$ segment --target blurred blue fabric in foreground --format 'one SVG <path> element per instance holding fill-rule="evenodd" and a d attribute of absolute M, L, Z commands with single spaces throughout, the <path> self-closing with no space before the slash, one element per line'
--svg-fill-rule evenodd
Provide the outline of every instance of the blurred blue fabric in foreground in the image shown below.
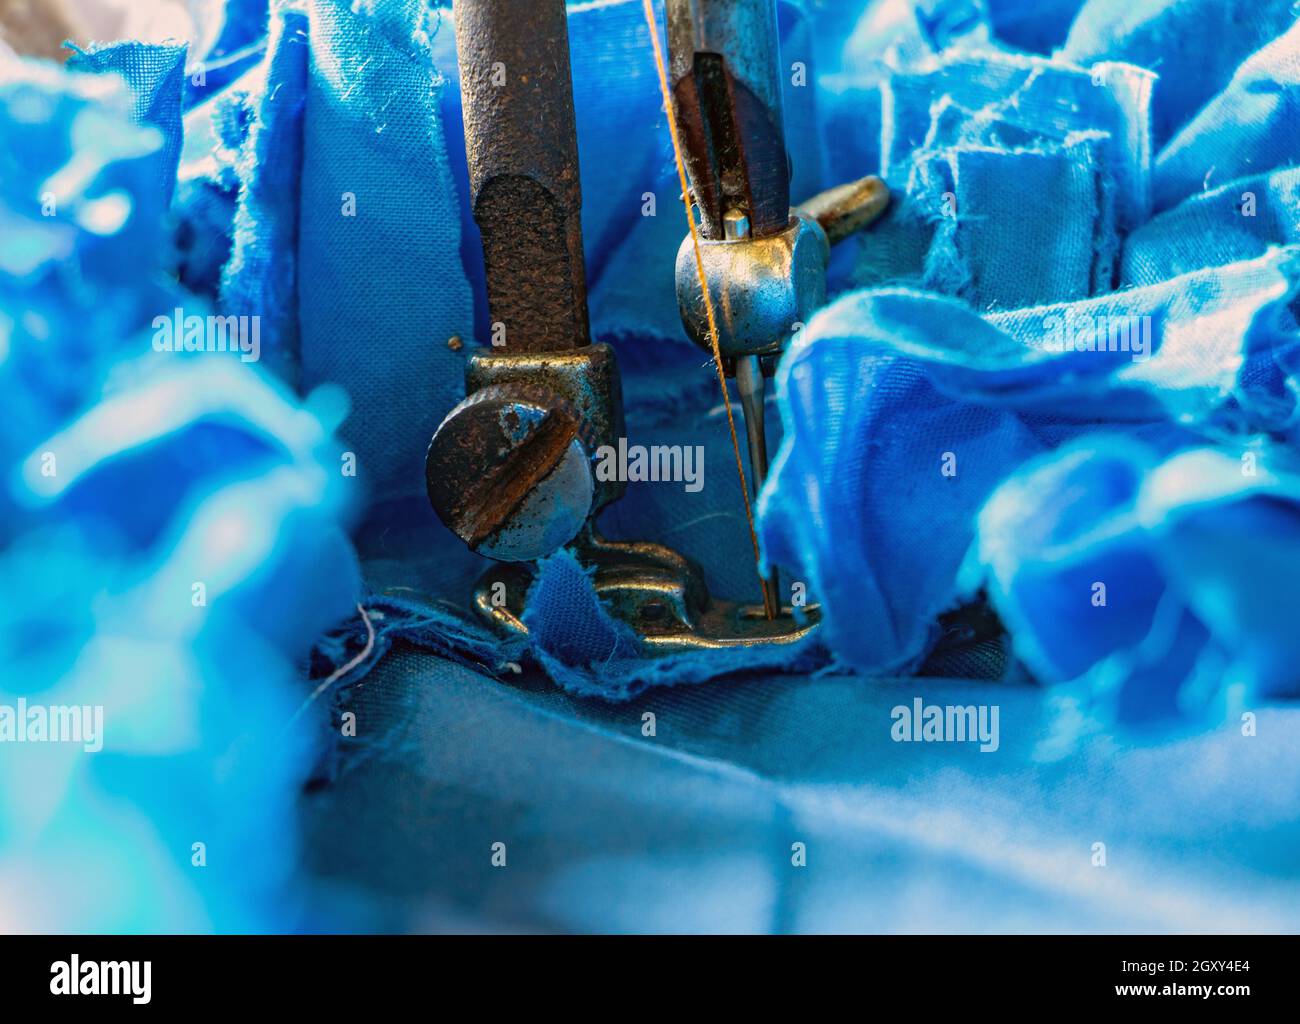
<path fill-rule="evenodd" d="M 1295 927 L 1295 871 L 1272 861 L 1294 841 L 1296 762 L 1285 742 L 1294 714 L 1260 705 L 1298 692 L 1288 613 L 1297 601 L 1296 287 L 1299 28 L 1289 1 L 945 0 L 779 4 L 783 59 L 809 68 L 808 84 L 785 87 L 796 197 L 877 170 L 896 193 L 887 218 L 834 255 L 831 305 L 801 330 L 780 370 L 771 426 L 783 439 L 760 506 L 763 549 L 823 602 L 821 642 L 795 652 L 641 662 L 567 555 L 546 563 L 531 612 L 532 649 L 495 641 L 461 613 L 480 562 L 436 522 L 422 495 L 421 457 L 434 426 L 461 395 L 462 356 L 447 339 L 479 340 L 487 321 L 477 233 L 469 214 L 450 12 L 418 0 L 213 0 L 209 42 L 86 45 L 63 69 L 0 57 L 0 441 L 1 700 L 104 706 L 106 747 L 0 744 L 0 922 L 33 928 L 161 930 L 431 925 L 350 904 L 355 883 L 417 893 L 421 859 L 361 838 L 420 807 L 457 838 L 414 838 L 444 859 L 433 910 L 531 927 L 706 930 Z M 613 536 L 666 542 L 701 562 L 716 594 L 752 599 L 756 580 L 715 376 L 679 328 L 671 279 L 683 218 L 639 0 L 570 4 L 593 332 L 619 350 L 631 442 L 705 445 L 704 491 L 637 483 L 601 524 Z M 876 681 L 919 669 L 941 638 L 939 615 L 978 597 L 993 603 L 1020 665 L 1050 687 Z M 996 755 L 888 744 L 888 708 L 921 692 L 1006 707 L 1006 742 Z M 159 352 L 150 335 L 171 312 L 260 317 L 259 354 Z M 311 798 L 313 858 L 341 897 L 319 917 L 294 886 L 293 801 L 313 769 L 333 786 Z M 506 821 L 522 822 L 523 881 L 485 881 L 475 867 Z M 787 882 L 790 843 L 807 835 L 837 873 Z M 1090 842 L 1119 843 L 1127 866 L 1108 875 L 1087 867 Z M 678 895 L 656 916 L 627 897 L 646 888 Z M 783 670 L 803 677 L 746 684 L 719 676 Z M 362 711 L 360 734 L 338 738 L 340 708 Z M 1235 716 L 1258 712 L 1270 733 L 1246 739 Z M 645 744 L 644 708 L 660 713 L 663 743 Z M 1174 816 L 1208 788 L 1217 798 L 1198 818 Z M 1250 790 L 1251 810 L 1235 813 L 1231 780 Z M 564 868 L 565 850 L 585 841 L 590 859 Z M 636 702 L 602 709 L 569 693 Z M 947 906 L 963 881 L 970 909 Z M 1184 858 L 1211 837 L 1207 862 Z"/>
<path fill-rule="evenodd" d="M 209 309 L 167 281 L 164 213 L 179 153 L 179 109 L 143 98 L 114 75 L 68 74 L 35 64 L 0 68 L 0 390 L 4 402 L 0 635 L 0 703 L 11 716 L 0 759 L 0 928 L 66 931 L 259 930 L 280 927 L 300 914 L 285 883 L 294 867 L 293 800 L 313 762 L 312 733 L 286 728 L 303 697 L 299 665 L 316 637 L 352 611 L 361 582 L 346 528 L 354 498 L 338 474 L 339 455 L 329 433 L 343 415 L 343 397 L 323 391 L 305 405 L 237 353 L 158 351 L 155 317 L 183 307 L 196 317 Z M 80 742 L 20 742 L 28 724 L 19 704 L 92 709 L 99 728 Z M 145 60 L 142 85 L 180 91 L 181 77 L 156 78 Z"/>

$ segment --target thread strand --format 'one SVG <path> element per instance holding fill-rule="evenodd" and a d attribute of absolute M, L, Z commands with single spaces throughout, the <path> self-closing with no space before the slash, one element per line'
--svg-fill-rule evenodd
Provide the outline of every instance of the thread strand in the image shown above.
<path fill-rule="evenodd" d="M 764 604 L 770 618 L 771 610 L 767 606 L 766 582 L 760 567 L 761 559 L 755 523 L 737 430 L 725 375 L 715 314 L 704 267 L 698 230 L 673 106 L 667 80 L 667 71 L 651 0 L 643 0 L 643 7 L 649 31 L 687 219 L 704 304 L 713 360 L 721 390 L 743 498 L 747 523 L 754 554 L 756 572 L 764 592 Z"/>

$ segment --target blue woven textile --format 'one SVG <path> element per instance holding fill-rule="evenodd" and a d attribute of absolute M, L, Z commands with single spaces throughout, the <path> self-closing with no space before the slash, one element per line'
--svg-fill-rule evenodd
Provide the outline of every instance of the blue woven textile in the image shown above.
<path fill-rule="evenodd" d="M 871 679 L 842 675 L 764 675 L 649 691 L 631 705 L 576 699 L 541 682 L 494 687 L 476 672 L 407 650 L 391 652 L 342 705 L 370 725 L 347 744 L 343 771 L 305 801 L 314 865 L 338 891 L 366 894 L 367 929 L 407 930 L 485 921 L 498 928 L 588 932 L 966 932 L 1294 932 L 1300 905 L 1300 880 L 1289 852 L 1300 833 L 1294 810 L 1300 774 L 1292 743 L 1300 708 L 1259 708 L 1256 735 L 1246 739 L 1237 726 L 1123 744 L 1108 730 L 1090 736 L 1064 756 L 1052 736 L 1053 711 L 1038 687 L 926 679 Z M 999 705 L 1002 745 L 987 755 L 970 744 L 890 742 L 891 708 L 918 698 L 939 705 Z M 510 847 L 508 871 L 485 870 L 487 844 L 500 839 Z M 808 868 L 791 868 L 791 843 L 806 843 Z M 1105 842 L 1108 866 L 1092 866 L 1097 842 Z"/>
<path fill-rule="evenodd" d="M 1161 83 L 1153 102 L 1152 131 L 1156 146 L 1163 146 L 1204 107 L 1209 107 L 1221 91 L 1228 90 L 1232 78 L 1254 52 L 1287 31 L 1296 21 L 1294 6 L 1284 0 L 1146 0 L 1136 4 L 1123 0 L 1090 0 L 1079 9 L 1060 52 L 1064 59 L 1083 66 L 1098 61 L 1125 61 L 1149 68 L 1159 74 Z"/>
<path fill-rule="evenodd" d="M 1166 454 L 1200 442 L 1218 443 L 1226 460 L 1294 430 L 1294 240 L 1300 216 L 1294 193 L 1295 130 L 1293 78 L 1298 42 L 1290 14 L 1255 4 L 1227 47 L 1210 41 L 1215 14 L 1183 30 L 1184 5 L 1135 16 L 1131 5 L 1086 5 L 1060 57 L 1045 61 L 973 48 L 917 58 L 918 71 L 884 76 L 882 168 L 905 188 L 878 245 L 864 238 L 854 276 L 867 282 L 905 280 L 964 299 L 974 310 L 925 294 L 881 290 L 850 295 L 811 321 L 778 375 L 787 441 L 762 506 L 766 552 L 775 562 L 800 566 L 824 600 L 832 649 L 868 672 L 913 669 L 937 634 L 933 617 L 982 585 L 994 549 L 1004 578 L 1017 558 L 1031 565 L 1054 557 L 1029 547 L 1041 531 L 1024 529 L 1008 553 L 983 536 L 976 517 L 992 490 L 1030 458 L 1099 431 L 1121 430 Z M 1012 642 L 1044 681 L 1093 681 L 1103 693 L 1178 692 L 1190 669 L 1173 659 L 1138 672 L 1136 652 L 1156 626 L 1078 636 L 1092 592 L 1063 571 L 1040 579 L 1033 601 L 1059 620 L 1050 631 L 1004 581 L 990 594 L 1011 625 Z M 1108 562 L 1108 585 L 1129 600 L 1154 604 L 1165 588 L 1135 560 Z M 1232 643 L 1247 693 L 1295 692 L 1297 683 L 1264 672 L 1268 650 Z M 1243 564 L 1235 588 L 1271 588 L 1276 603 L 1290 604 L 1291 577 L 1281 560 L 1264 576 Z M 1075 65 L 1076 60 L 1134 60 L 1135 47 L 1173 33 L 1180 50 L 1147 62 L 1161 77 L 1121 64 Z M 1183 59 L 1210 46 L 1241 59 L 1241 70 L 1196 67 L 1196 84 L 1179 87 Z M 1109 504 L 1105 489 L 1062 510 L 1093 522 Z M 1151 701 L 1168 719 L 1184 709 L 1177 701 Z M 1096 486 L 1103 477 L 1080 473 L 1070 486 Z M 1198 645 L 1189 639 L 1176 648 L 1194 662 Z M 1166 212 L 1150 219 L 1152 192 Z M 1177 500 L 1162 510 L 1171 521 L 1180 516 Z M 1131 539 L 1138 549 L 1155 542 L 1144 533 Z M 1219 73 L 1223 93 L 1203 93 Z"/>
<path fill-rule="evenodd" d="M 225 130 L 226 149 L 239 151 L 218 166 L 217 178 L 227 163 L 238 182 L 239 202 L 231 224 L 223 225 L 231 238 L 221 280 L 220 305 L 228 313 L 262 316 L 265 335 L 263 342 L 269 363 L 285 378 L 297 384 L 300 370 L 299 290 L 296 254 L 301 222 L 297 186 L 303 171 L 302 113 L 306 102 L 308 46 L 306 17 L 291 10 L 275 22 L 269 47 L 267 75 L 277 86 L 251 110 L 245 109 L 248 102 L 242 94 L 230 102 L 216 131 Z M 200 176 L 195 189 L 215 189 Z M 205 208 L 194 201 L 199 217 Z"/>
<path fill-rule="evenodd" d="M 161 131 L 164 143 L 157 189 L 165 203 L 170 203 L 180 154 L 182 101 L 187 47 L 123 42 L 74 53 L 67 63 L 70 68 L 99 74 L 112 73 L 119 74 L 130 82 L 134 99 L 132 118 L 137 124 L 150 125 Z"/>

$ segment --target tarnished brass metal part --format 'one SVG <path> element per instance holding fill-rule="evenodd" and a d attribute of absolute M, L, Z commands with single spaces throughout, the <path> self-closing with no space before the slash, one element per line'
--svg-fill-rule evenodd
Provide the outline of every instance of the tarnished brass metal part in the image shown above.
<path fill-rule="evenodd" d="M 600 445 L 617 446 L 618 438 L 625 435 L 620 378 L 613 351 L 607 344 L 596 344 L 563 352 L 541 353 L 501 353 L 491 350 L 478 351 L 469 360 L 466 371 L 466 393 L 488 386 L 521 384 L 546 390 L 571 405 L 581 418 L 594 455 Z M 598 510 L 622 495 L 627 487 L 623 481 L 597 481 L 593 509 Z"/>
<path fill-rule="evenodd" d="M 814 196 L 800 204 L 799 211 L 816 220 L 826 234 L 828 241 L 832 246 L 870 225 L 884 213 L 890 204 L 890 191 L 884 180 L 872 174 L 855 181 L 836 186 Z"/>
<path fill-rule="evenodd" d="M 811 634 L 820 620 L 820 610 L 815 604 L 801 609 L 797 619 L 788 605 L 774 620 L 767 617 L 762 606 L 723 601 L 710 597 L 698 567 L 672 549 L 654 543 L 609 541 L 590 528 L 573 545 L 581 562 L 595 567 L 593 581 L 597 595 L 613 615 L 632 626 L 641 641 L 643 655 L 657 656 L 688 651 L 797 643 Z M 525 635 L 529 630 L 522 620 L 525 596 L 535 576 L 531 565 L 498 565 L 480 580 L 475 592 L 475 610 L 503 634 Z"/>

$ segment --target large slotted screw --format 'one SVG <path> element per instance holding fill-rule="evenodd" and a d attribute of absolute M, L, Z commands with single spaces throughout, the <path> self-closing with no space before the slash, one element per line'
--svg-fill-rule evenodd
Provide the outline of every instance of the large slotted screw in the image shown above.
<path fill-rule="evenodd" d="M 494 385 L 477 390 L 448 414 L 432 439 L 426 460 L 426 481 L 430 500 L 439 518 L 473 550 L 501 561 L 530 561 L 544 556 L 575 539 L 592 511 L 595 492 L 590 443 L 579 413 L 567 402 L 541 389 L 513 385 Z"/>

